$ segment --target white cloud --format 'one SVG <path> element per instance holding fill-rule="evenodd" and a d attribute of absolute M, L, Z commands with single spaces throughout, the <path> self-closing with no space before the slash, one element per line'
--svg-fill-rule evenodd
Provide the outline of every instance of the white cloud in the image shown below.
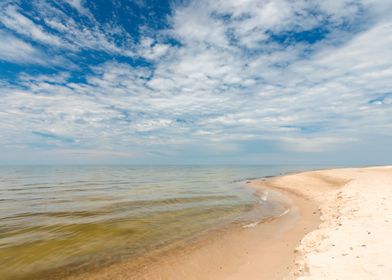
<path fill-rule="evenodd" d="M 0 45 L 0 59 L 7 61 L 16 61 L 22 64 L 28 64 L 32 63 L 37 64 L 47 64 L 45 57 L 42 53 L 30 44 L 14 37 L 14 36 L 8 34 L 4 32 L 0 31 L 0 36 L 1 40 Z"/>
<path fill-rule="evenodd" d="M 391 105 L 392 75 L 392 20 L 378 8 L 387 2 L 334 1 L 330 2 L 286 1 L 200 1 L 179 8 L 173 12 L 172 29 L 164 31 L 180 41 L 181 46 L 171 47 L 147 36 L 135 49 L 135 53 L 152 61 L 155 67 L 133 67 L 125 63 L 109 62 L 93 67 L 85 82 L 70 82 L 70 74 L 46 76 L 20 75 L 20 87 L 5 83 L 1 86 L 3 98 L 0 103 L 2 121 L 0 128 L 5 132 L 0 139 L 3 144 L 14 144 L 16 138 L 21 143 L 33 143 L 38 140 L 29 136 L 30 131 L 44 131 L 60 136 L 60 141 L 50 144 L 62 147 L 75 145 L 61 142 L 61 137 L 74 139 L 78 146 L 85 145 L 93 149 L 140 149 L 141 153 L 167 146 L 167 153 L 177 151 L 176 145 L 187 147 L 199 146 L 214 149 L 221 144 L 222 150 L 235 152 L 241 149 L 240 141 L 271 141 L 285 151 L 316 152 L 331 150 L 340 145 L 351 145 L 370 135 L 389 138 L 392 134 L 392 109 Z M 64 34 L 64 40 L 72 41 L 75 46 L 121 52 L 125 50 L 114 45 L 97 29 L 82 32 L 70 18 L 66 23 L 48 18 L 46 23 Z M 311 44 L 303 40 L 284 46 L 269 39 L 271 32 L 301 31 L 315 28 L 326 18 L 333 20 L 328 35 L 317 43 Z M 365 15 L 370 18 L 361 30 L 347 31 L 337 29 L 341 22 L 356 22 L 360 6 L 369 12 Z M 31 57 L 35 49 L 23 41 L 14 41 L 21 45 L 12 49 L 25 49 L 26 57 Z M 7 47 L 0 55 L 10 60 L 22 60 Z M 311 16 L 308 11 L 318 8 L 319 14 Z M 17 38 L 1 35 L 12 42 Z"/>
<path fill-rule="evenodd" d="M 59 38 L 48 33 L 44 31 L 32 21 L 20 13 L 15 6 L 6 6 L 1 14 L 0 13 L 1 17 L 0 21 L 8 28 L 14 31 L 26 36 L 30 39 L 32 39 L 43 43 L 52 45 L 57 46 L 61 46 L 64 44 Z"/>
<path fill-rule="evenodd" d="M 122 29 L 117 26 L 105 26 L 103 29 L 96 20 L 89 14 L 80 1 L 72 1 L 68 3 L 87 16 L 88 24 L 83 21 L 77 22 L 62 10 L 44 1 L 33 2 L 34 11 L 39 15 L 34 14 L 22 13 L 22 9 L 15 3 L 8 3 L 6 2 L 1 4 L 0 21 L 4 26 L 22 36 L 27 40 L 39 43 L 44 46 L 51 47 L 52 52 L 59 50 L 67 50 L 78 53 L 81 50 L 96 50 L 124 56 L 135 56 L 132 46 L 131 37 Z M 110 38 L 112 33 L 122 33 L 122 38 L 120 43 L 116 45 L 114 38 Z"/>
<path fill-rule="evenodd" d="M 74 8 L 80 13 L 86 15 L 90 15 L 89 11 L 84 7 L 84 0 L 66 0 L 66 2 Z"/>

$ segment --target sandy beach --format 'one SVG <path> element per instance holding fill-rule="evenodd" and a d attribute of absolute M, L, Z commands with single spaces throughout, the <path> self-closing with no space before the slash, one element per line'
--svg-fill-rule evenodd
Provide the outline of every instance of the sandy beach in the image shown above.
<path fill-rule="evenodd" d="M 296 249 L 295 268 L 283 279 L 392 279 L 392 266 L 390 262 L 392 243 L 390 236 L 392 236 L 392 227 L 391 223 L 392 211 L 391 203 L 392 199 L 392 166 L 379 167 L 337 169 L 307 172 L 279 177 L 261 183 L 311 200 L 318 204 L 321 215 L 319 228 L 305 235 Z"/>
<path fill-rule="evenodd" d="M 278 185 L 283 183 L 284 189 L 303 194 L 318 203 L 321 214 L 321 223 L 318 229 L 306 235 L 297 249 L 298 255 L 296 262 L 297 267 L 292 272 L 294 278 L 303 280 L 307 279 L 392 279 L 391 251 L 392 245 L 392 227 L 391 223 L 392 211 L 391 203 L 392 199 L 392 166 L 363 168 L 339 169 L 302 173 L 275 179 Z M 335 185 L 336 189 L 328 189 L 315 181 L 322 180 L 327 185 Z"/>
<path fill-rule="evenodd" d="M 390 238 L 392 234 L 392 209 L 390 205 L 392 198 L 392 167 L 373 167 L 325 170 L 306 172 L 265 179 L 254 180 L 247 182 L 248 186 L 268 191 L 269 198 L 278 200 L 287 207 L 285 214 L 276 219 L 253 224 L 234 230 L 213 233 L 207 238 L 169 252 L 163 252 L 158 258 L 140 260 L 143 268 L 136 270 L 135 262 L 124 262 L 92 272 L 81 274 L 71 279 L 251 279 L 392 279 L 392 266 L 389 261 L 392 257 L 392 242 Z"/>

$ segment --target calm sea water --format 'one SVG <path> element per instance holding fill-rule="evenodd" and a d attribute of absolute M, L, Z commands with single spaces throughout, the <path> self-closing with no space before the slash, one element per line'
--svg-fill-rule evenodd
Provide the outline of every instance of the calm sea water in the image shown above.
<path fill-rule="evenodd" d="M 139 166 L 32 166 L 28 167 L 0 167 L 0 267 L 1 279 L 46 279 L 48 274 L 55 275 L 54 271 L 69 271 L 107 264 L 141 255 L 176 241 L 190 238 L 208 229 L 233 223 L 240 225 L 262 218 L 279 214 L 276 206 L 267 201 L 262 203 L 253 189 L 244 187 L 244 180 L 304 169 L 299 167 L 287 166 L 164 166 L 149 167 Z"/>

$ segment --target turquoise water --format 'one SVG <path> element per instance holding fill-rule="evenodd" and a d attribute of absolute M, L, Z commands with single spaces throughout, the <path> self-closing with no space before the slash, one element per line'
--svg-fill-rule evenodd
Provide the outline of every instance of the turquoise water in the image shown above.
<path fill-rule="evenodd" d="M 106 265 L 117 261 L 142 255 L 177 241 L 187 239 L 213 227 L 225 226 L 232 223 L 245 224 L 262 218 L 279 214 L 277 206 L 268 201 L 262 203 L 254 189 L 244 187 L 244 180 L 298 170 L 302 168 L 286 166 L 157 166 L 153 167 L 137 166 L 31 166 L 29 167 L 0 167 L 0 263 L 1 279 L 46 279 L 48 274 L 61 276 L 99 265 Z"/>

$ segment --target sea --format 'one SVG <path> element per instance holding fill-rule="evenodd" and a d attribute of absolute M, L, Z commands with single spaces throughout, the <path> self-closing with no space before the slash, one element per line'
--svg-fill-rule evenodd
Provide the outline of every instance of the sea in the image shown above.
<path fill-rule="evenodd" d="M 0 166 L 0 278 L 4 280 L 13 279 L 60 279 L 71 274 L 142 256 L 182 241 L 188 242 L 207 231 L 227 227 L 245 227 L 269 218 L 278 217 L 285 210 L 276 203 L 267 199 L 254 189 L 248 186 L 249 180 L 309 169 L 305 166 L 268 165 L 260 166 L 116 166 L 66 166 Z"/>

